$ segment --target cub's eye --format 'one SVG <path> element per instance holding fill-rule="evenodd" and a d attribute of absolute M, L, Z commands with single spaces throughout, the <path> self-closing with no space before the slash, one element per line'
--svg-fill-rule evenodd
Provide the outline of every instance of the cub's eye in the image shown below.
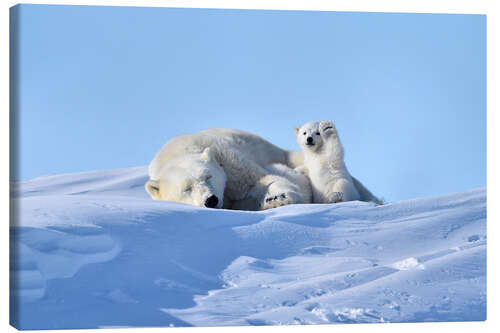
<path fill-rule="evenodd" d="M 320 132 L 316 132 L 316 135 L 320 135 Z"/>
<path fill-rule="evenodd" d="M 185 188 L 183 192 L 188 192 L 188 193 L 192 191 L 192 186 L 189 186 Z"/>
<path fill-rule="evenodd" d="M 209 175 L 205 177 L 205 180 L 210 180 L 212 177 L 212 175 Z"/>
<path fill-rule="evenodd" d="M 303 132 L 303 135 L 306 135 L 306 132 Z"/>

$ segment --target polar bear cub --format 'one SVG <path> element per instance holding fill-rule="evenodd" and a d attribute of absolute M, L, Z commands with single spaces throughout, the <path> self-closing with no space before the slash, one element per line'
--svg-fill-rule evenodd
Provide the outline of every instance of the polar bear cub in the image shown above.
<path fill-rule="evenodd" d="M 319 122 L 309 122 L 300 127 L 295 127 L 295 132 L 298 143 L 304 154 L 304 172 L 307 172 L 311 183 L 312 191 L 312 198 L 314 203 L 333 203 L 345 201 L 360 200 L 360 194 L 356 188 L 344 162 L 344 151 L 334 124 L 330 121 L 323 121 Z"/>

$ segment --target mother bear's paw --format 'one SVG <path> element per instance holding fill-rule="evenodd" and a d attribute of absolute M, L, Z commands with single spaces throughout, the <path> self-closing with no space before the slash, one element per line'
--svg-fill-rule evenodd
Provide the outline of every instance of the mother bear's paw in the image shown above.
<path fill-rule="evenodd" d="M 303 203 L 301 196 L 296 190 L 294 185 L 286 179 L 281 179 L 274 182 L 269 185 L 266 192 L 263 197 L 261 205 L 261 209 L 267 209 L 274 208 L 286 205 L 291 204 Z"/>
<path fill-rule="evenodd" d="M 264 202 L 262 206 L 262 209 L 267 209 L 274 208 L 294 203 L 291 195 L 284 192 L 275 194 L 268 194 L 270 195 L 266 196 Z"/>

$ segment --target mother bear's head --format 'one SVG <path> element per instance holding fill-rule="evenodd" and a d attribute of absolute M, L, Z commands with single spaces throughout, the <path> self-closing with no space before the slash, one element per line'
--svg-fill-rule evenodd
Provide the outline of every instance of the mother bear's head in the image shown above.
<path fill-rule="evenodd" d="M 212 208 L 221 208 L 224 200 L 224 192 L 226 181 L 226 175 L 223 168 L 216 160 L 214 156 L 214 152 L 212 148 L 207 148 L 201 153 L 188 154 L 172 159 L 162 166 L 160 172 L 155 178 L 148 181 L 145 185 L 146 191 L 150 194 L 153 199 L 180 202 L 193 205 Z"/>

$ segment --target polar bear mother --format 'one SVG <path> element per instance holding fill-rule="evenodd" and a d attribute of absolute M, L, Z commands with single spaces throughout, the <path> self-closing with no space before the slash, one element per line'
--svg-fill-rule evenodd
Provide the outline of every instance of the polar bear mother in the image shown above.
<path fill-rule="evenodd" d="M 303 163 L 302 153 L 282 149 L 257 136 L 247 132 L 232 129 L 216 128 L 201 131 L 197 133 L 181 135 L 172 139 L 163 146 L 149 165 L 150 180 L 144 186 L 153 199 L 179 202 L 212 208 L 221 208 L 257 210 L 275 207 L 286 204 L 310 202 L 310 189 L 296 184 L 306 180 L 305 176 L 291 169 Z M 281 164 L 280 172 L 273 172 L 275 163 Z"/>

